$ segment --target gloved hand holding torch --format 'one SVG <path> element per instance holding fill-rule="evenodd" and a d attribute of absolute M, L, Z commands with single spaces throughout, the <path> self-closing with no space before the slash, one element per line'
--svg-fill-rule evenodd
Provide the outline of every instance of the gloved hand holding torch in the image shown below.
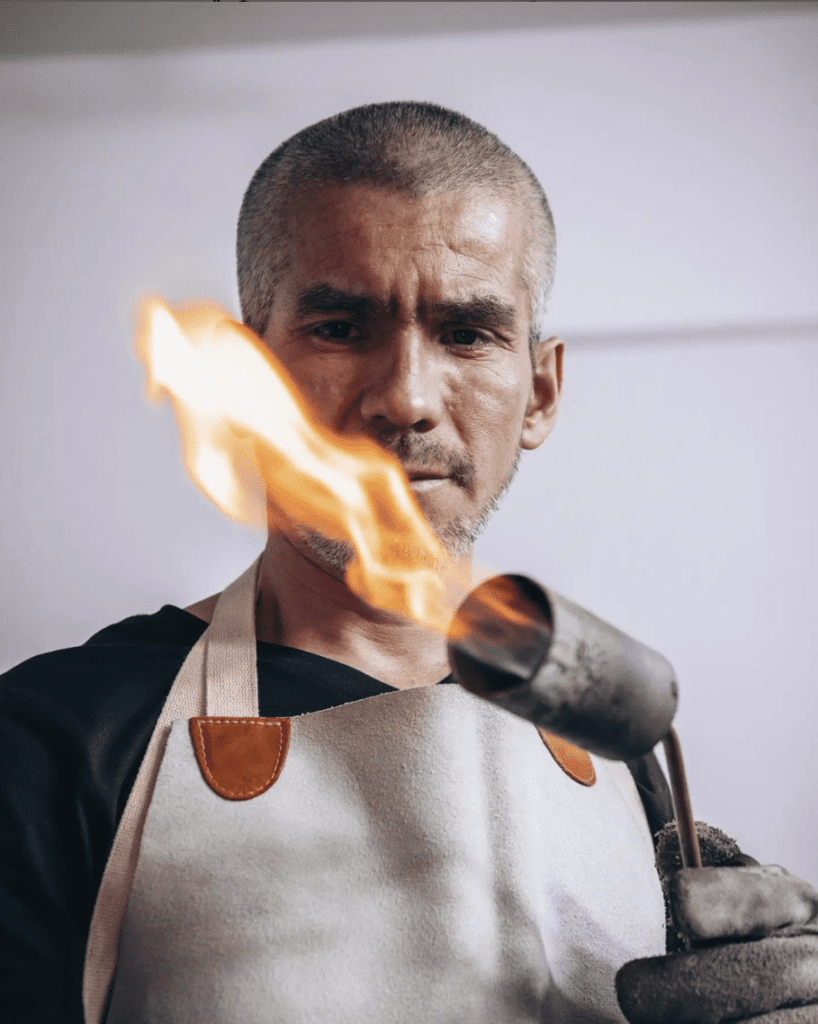
<path fill-rule="evenodd" d="M 646 755 L 660 739 L 664 742 L 677 822 L 680 870 L 668 871 L 668 863 L 658 864 L 673 922 L 689 948 L 685 951 L 628 962 L 617 972 L 616 987 L 620 1007 L 631 1024 L 716 1024 L 753 1019 L 761 1024 L 818 1024 L 818 890 L 779 866 L 761 866 L 735 849 L 732 858 L 716 843 L 703 842 L 703 859 L 689 801 L 678 739 L 671 727 L 678 697 L 673 670 L 662 656 L 526 577 L 504 576 L 486 581 L 464 600 L 450 628 L 449 659 L 456 679 L 472 692 L 595 754 L 618 761 Z M 705 840 L 716 831 L 700 825 Z"/>
<path fill-rule="evenodd" d="M 779 866 L 752 866 L 684 868 L 669 879 L 669 901 L 677 928 L 693 943 L 690 951 L 633 961 L 620 968 L 616 981 L 619 1004 L 631 1024 L 715 1024 L 752 1019 L 760 1024 L 818 1024 L 818 890 Z"/>

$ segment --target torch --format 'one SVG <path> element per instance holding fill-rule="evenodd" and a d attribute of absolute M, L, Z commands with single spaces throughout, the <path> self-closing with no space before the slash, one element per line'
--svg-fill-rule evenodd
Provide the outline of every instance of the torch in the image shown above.
<path fill-rule="evenodd" d="M 507 575 L 488 579 L 468 595 L 455 614 L 448 632 L 448 657 L 454 676 L 467 690 L 592 753 L 611 760 L 628 760 L 647 754 L 660 740 L 664 745 L 683 866 L 702 867 L 702 862 L 678 736 L 671 725 L 679 698 L 674 670 L 663 656 L 556 593 L 523 576 Z"/>

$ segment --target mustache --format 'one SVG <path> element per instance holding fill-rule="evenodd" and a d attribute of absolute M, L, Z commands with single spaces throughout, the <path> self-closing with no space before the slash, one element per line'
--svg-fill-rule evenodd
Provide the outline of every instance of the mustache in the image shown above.
<path fill-rule="evenodd" d="M 472 493 L 475 476 L 475 464 L 469 456 L 451 449 L 437 441 L 427 440 L 421 434 L 400 434 L 396 436 L 381 434 L 377 440 L 382 447 L 397 457 L 404 466 L 408 464 L 414 469 L 419 469 L 448 476 L 468 493 Z"/>

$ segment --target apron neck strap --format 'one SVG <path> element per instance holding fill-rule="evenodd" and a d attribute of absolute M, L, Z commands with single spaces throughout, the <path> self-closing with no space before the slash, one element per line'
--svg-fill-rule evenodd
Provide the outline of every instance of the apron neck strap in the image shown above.
<path fill-rule="evenodd" d="M 206 648 L 204 669 L 205 715 L 218 717 L 259 717 L 255 619 L 255 613 L 261 560 L 260 556 L 254 563 L 220 594 L 211 622 L 206 631 Z"/>

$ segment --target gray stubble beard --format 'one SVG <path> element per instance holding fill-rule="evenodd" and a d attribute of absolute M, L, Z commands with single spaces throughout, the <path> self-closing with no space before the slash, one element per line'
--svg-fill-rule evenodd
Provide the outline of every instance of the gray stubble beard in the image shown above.
<path fill-rule="evenodd" d="M 460 516 L 435 533 L 452 560 L 457 560 L 469 552 L 477 539 L 485 530 L 491 518 L 501 505 L 519 468 L 522 446 L 518 445 L 515 460 L 505 481 L 477 516 L 472 521 Z M 295 526 L 294 531 L 295 536 L 315 558 L 319 566 L 337 576 L 342 577 L 355 556 L 355 549 L 350 543 L 331 539 L 304 526 Z"/>

